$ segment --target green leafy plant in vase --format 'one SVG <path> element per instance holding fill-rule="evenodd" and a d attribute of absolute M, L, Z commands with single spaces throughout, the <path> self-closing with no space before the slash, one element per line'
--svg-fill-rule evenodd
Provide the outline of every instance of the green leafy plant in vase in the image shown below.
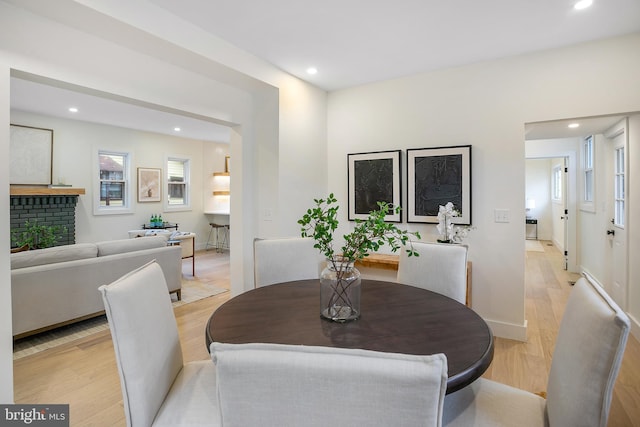
<path fill-rule="evenodd" d="M 309 209 L 298 222 L 301 226 L 301 236 L 315 239 L 315 246 L 327 259 L 327 266 L 321 275 L 321 316 L 334 321 L 343 322 L 357 319 L 360 315 L 360 274 L 354 266 L 355 262 L 387 245 L 393 253 L 405 245 L 409 256 L 418 256 L 411 243 L 410 236 L 420 239 L 420 233 L 398 229 L 397 225 L 384 221 L 388 213 L 399 212 L 400 207 L 393 208 L 391 204 L 384 202 L 378 202 L 378 209 L 370 212 L 366 219 L 356 219 L 353 231 L 343 236 L 344 244 L 337 253 L 334 247 L 334 232 L 338 229 L 339 222 L 337 218 L 339 206 L 333 192 L 325 199 L 314 199 L 315 207 Z"/>

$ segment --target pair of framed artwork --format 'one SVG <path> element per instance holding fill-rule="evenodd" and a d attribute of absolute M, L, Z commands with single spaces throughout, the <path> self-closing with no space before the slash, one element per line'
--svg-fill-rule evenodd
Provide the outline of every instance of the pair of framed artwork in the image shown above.
<path fill-rule="evenodd" d="M 460 216 L 453 219 L 455 224 L 471 225 L 471 145 L 460 146 L 414 149 L 406 149 L 407 187 L 406 209 L 402 203 L 401 150 L 348 154 L 348 220 L 365 219 L 370 211 L 377 210 L 377 201 L 383 201 L 402 208 L 399 213 L 388 214 L 388 222 L 402 222 L 403 212 L 407 213 L 407 222 L 424 223 L 438 223 L 439 206 L 452 202 L 456 210 L 460 211 Z"/>

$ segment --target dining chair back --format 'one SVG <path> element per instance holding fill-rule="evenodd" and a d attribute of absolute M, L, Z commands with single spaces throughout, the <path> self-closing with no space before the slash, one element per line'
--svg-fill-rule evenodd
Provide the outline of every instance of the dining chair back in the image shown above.
<path fill-rule="evenodd" d="M 447 379 L 447 361 L 444 354 L 421 356 L 378 352 L 366 350 L 279 344 L 225 344 L 214 342 L 211 346 L 211 355 L 216 366 L 218 378 L 217 388 L 222 426 L 260 426 L 264 427 L 289 426 L 322 427 L 339 425 L 376 427 L 401 426 L 440 426 Z"/>
<path fill-rule="evenodd" d="M 254 239 L 254 279 L 256 288 L 264 286 L 296 280 L 313 279 L 319 279 L 323 259 L 318 249 L 314 248 L 315 239 L 298 237 L 296 238 Z"/>
<path fill-rule="evenodd" d="M 467 246 L 456 244 L 448 244 L 413 242 L 413 247 L 420 256 L 409 257 L 407 251 L 402 250 L 399 259 L 397 281 L 402 284 L 414 286 L 433 291 L 449 297 L 465 305 L 467 296 Z"/>
<path fill-rule="evenodd" d="M 630 322 L 627 316 L 600 286 L 582 277 L 576 284 L 568 301 L 558 334 L 552 361 L 547 388 L 547 411 L 550 422 L 554 425 L 606 426 L 609 412 L 613 389 L 620 367 L 630 328 Z"/>
<path fill-rule="evenodd" d="M 445 426 L 561 426 L 606 427 L 614 385 L 619 371 L 630 328 L 629 318 L 598 285 L 582 277 L 576 283 L 569 297 L 559 329 L 548 380 L 546 400 L 535 394 L 492 381 L 480 378 L 471 385 L 446 397 L 443 421 Z"/>
<path fill-rule="evenodd" d="M 208 360 L 184 364 L 176 322 L 161 267 L 153 261 L 111 283 L 100 287 L 113 342 L 120 379 L 127 426 L 170 426 L 191 425 L 195 422 L 214 424 L 219 418 L 215 390 L 215 366 Z"/>

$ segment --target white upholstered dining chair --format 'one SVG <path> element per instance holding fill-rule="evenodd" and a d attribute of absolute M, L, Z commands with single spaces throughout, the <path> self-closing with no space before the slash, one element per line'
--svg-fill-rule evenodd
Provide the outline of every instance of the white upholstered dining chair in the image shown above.
<path fill-rule="evenodd" d="M 427 243 L 413 242 L 413 247 L 419 256 L 409 257 L 407 251 L 401 251 L 398 268 L 397 281 L 402 284 L 414 286 L 436 292 L 449 297 L 463 304 L 466 304 L 467 286 L 467 253 L 468 249 L 465 245 L 453 244 Z"/>
<path fill-rule="evenodd" d="M 492 381 L 480 378 L 471 385 L 447 396 L 445 400 L 443 423 L 447 427 L 512 426 L 525 427 L 529 426 L 572 427 L 606 427 L 613 389 L 620 366 L 630 327 L 629 319 L 626 315 L 599 286 L 582 277 L 576 283 L 568 300 L 557 338 L 548 380 L 546 400 L 535 394 Z"/>
<path fill-rule="evenodd" d="M 279 427 L 284 426 L 324 427 L 328 426 L 397 427 L 440 426 L 447 379 L 447 362 L 444 354 L 421 356 L 378 352 L 366 350 L 279 344 L 225 344 L 213 342 L 211 346 L 211 355 L 217 370 L 217 389 L 222 426 L 243 426 Z"/>
<path fill-rule="evenodd" d="M 323 258 L 318 250 L 314 247 L 315 241 L 311 238 L 296 237 L 298 238 L 283 238 L 263 239 L 255 238 L 254 243 L 254 279 L 256 288 L 289 281 L 320 278 Z"/>
<path fill-rule="evenodd" d="M 184 364 L 179 339 L 177 326 L 161 267 L 153 261 L 109 284 L 100 287 L 111 332 L 121 384 L 126 421 L 128 427 L 165 426 L 217 426 L 219 418 L 216 395 L 216 380 L 215 367 L 210 360 L 191 362 Z"/>

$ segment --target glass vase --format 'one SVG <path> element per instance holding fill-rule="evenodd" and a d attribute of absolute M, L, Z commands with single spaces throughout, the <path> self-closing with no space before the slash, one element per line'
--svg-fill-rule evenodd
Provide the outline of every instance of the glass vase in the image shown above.
<path fill-rule="evenodd" d="M 322 272 L 320 278 L 320 312 L 322 318 L 337 322 L 346 322 L 359 318 L 360 314 L 361 280 L 360 273 L 354 266 L 354 262 L 338 257 L 336 258 L 327 260 L 327 266 Z"/>

